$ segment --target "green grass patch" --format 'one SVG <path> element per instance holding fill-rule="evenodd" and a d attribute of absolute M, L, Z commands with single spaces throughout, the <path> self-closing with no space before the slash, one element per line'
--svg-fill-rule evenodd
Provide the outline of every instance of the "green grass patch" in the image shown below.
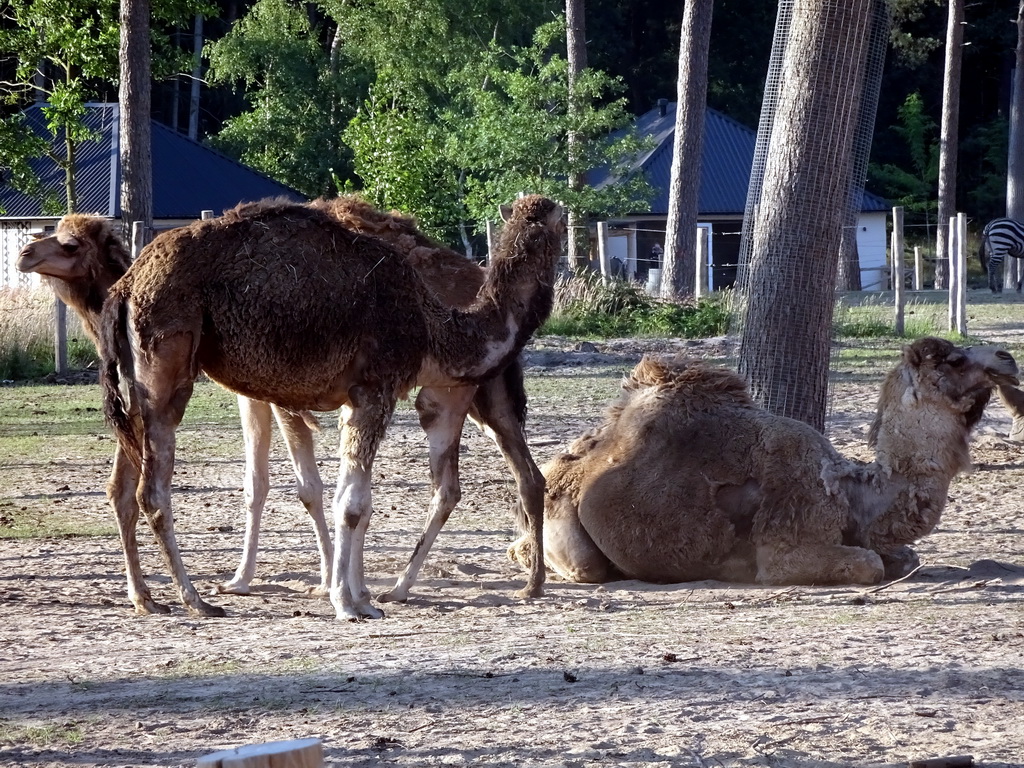
<path fill-rule="evenodd" d="M 59 746 L 73 746 L 82 743 L 85 738 L 81 724 L 73 721 L 33 723 L 19 723 L 4 721 L 0 721 L 0 743 L 13 745 L 26 744 L 42 748 L 49 748 Z"/>

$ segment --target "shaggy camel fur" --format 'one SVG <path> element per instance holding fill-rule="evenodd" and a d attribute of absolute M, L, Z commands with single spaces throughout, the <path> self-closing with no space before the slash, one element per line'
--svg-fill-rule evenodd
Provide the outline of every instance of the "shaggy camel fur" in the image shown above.
<path fill-rule="evenodd" d="M 802 422 L 770 414 L 754 404 L 740 375 L 695 359 L 645 357 L 623 382 L 623 391 L 601 426 L 580 438 L 544 468 L 547 479 L 544 552 L 548 565 L 568 581 L 599 582 L 621 576 L 662 583 L 708 579 L 769 584 L 870 584 L 907 574 L 918 562 L 909 545 L 935 528 L 945 504 L 950 480 L 969 465 L 968 437 L 997 383 L 1016 383 L 1017 367 L 1009 353 L 990 347 L 960 348 L 945 340 L 928 337 L 905 347 L 901 361 L 885 380 L 868 440 L 876 449 L 876 461 L 865 465 L 840 456 L 824 436 Z M 532 546 L 522 538 L 509 550 L 512 557 L 524 562 Z"/>
<path fill-rule="evenodd" d="M 518 485 L 520 498 L 530 520 L 543 520 L 543 476 L 531 457 L 525 438 L 526 401 L 520 364 L 516 361 L 498 375 L 477 387 L 423 387 L 415 401 L 421 422 L 428 435 L 433 492 L 427 524 L 396 587 L 377 599 L 404 601 L 433 542 L 460 497 L 458 474 L 458 443 L 467 412 L 466 398 L 473 395 L 467 414 L 496 442 Z M 330 586 L 331 543 L 323 511 L 323 486 L 315 458 L 312 430 L 319 427 L 310 413 L 293 413 L 269 403 L 238 396 L 245 450 L 246 529 L 241 560 L 232 579 L 215 587 L 218 593 L 248 594 L 255 571 L 261 518 L 269 488 L 269 455 L 272 420 L 277 419 L 295 472 L 298 497 L 311 517 L 320 555 L 321 583 L 312 593 L 326 594 Z M 111 286 L 130 267 L 130 256 L 106 219 L 74 213 L 62 219 L 51 236 L 37 238 L 23 249 L 17 264 L 19 271 L 40 273 L 56 294 L 80 315 L 91 338 L 97 342 L 100 311 Z M 378 210 L 356 195 L 312 202 L 313 207 L 324 210 L 351 230 L 385 239 L 406 256 L 425 283 L 447 306 L 470 306 L 484 280 L 485 272 L 465 257 L 430 240 L 418 230 L 414 218 Z M 542 571 L 532 575 L 531 583 L 542 585 Z M 539 552 L 540 526 L 532 526 Z M 544 568 L 540 559 L 530 569 Z"/>
<path fill-rule="evenodd" d="M 200 369 L 230 390 L 295 411 L 342 409 L 341 472 L 333 506 L 336 530 L 331 595 L 339 618 L 376 618 L 383 614 L 370 601 L 363 577 L 362 546 L 371 511 L 369 484 L 372 462 L 395 405 L 416 383 L 432 386 L 479 384 L 507 367 L 550 310 L 552 281 L 563 229 L 560 207 L 536 195 L 517 200 L 491 269 L 475 303 L 465 311 L 444 308 L 402 256 L 379 239 L 357 235 L 320 210 L 276 202 L 241 206 L 219 218 L 171 231 L 157 238 L 110 292 L 101 323 L 105 412 L 118 433 L 119 445 L 109 491 L 123 533 L 132 602 L 141 613 L 168 610 L 153 601 L 138 569 L 133 530 L 140 506 L 153 527 L 184 603 L 201 614 L 222 615 L 222 610 L 203 602 L 189 580 L 174 539 L 169 494 L 175 432 Z M 127 403 L 118 386 L 125 382 Z"/>
<path fill-rule="evenodd" d="M 433 493 L 427 525 L 396 587 L 377 599 L 404 600 L 438 533 L 459 499 L 458 443 L 467 413 L 466 397 L 473 396 L 467 414 L 495 441 L 516 480 L 521 501 L 530 520 L 543 520 L 543 477 L 532 458 L 525 440 L 526 401 L 521 368 L 517 360 L 502 372 L 477 387 L 423 387 L 415 403 L 429 443 Z M 312 592 L 325 595 L 330 587 L 331 544 L 323 510 L 323 485 L 315 459 L 312 429 L 318 428 L 314 417 L 307 412 L 296 414 L 269 403 L 238 396 L 245 450 L 246 530 L 241 560 L 232 579 L 215 587 L 218 593 L 248 594 L 255 569 L 261 518 L 269 487 L 269 455 L 272 422 L 276 417 L 287 447 L 297 481 L 297 495 L 312 519 L 320 556 L 321 583 Z M 23 249 L 17 264 L 20 271 L 40 273 L 56 294 L 80 315 L 91 338 L 97 342 L 100 311 L 111 286 L 130 267 L 130 256 L 106 219 L 74 213 L 62 219 L 51 236 L 37 238 Z M 485 272 L 465 257 L 430 240 L 419 231 L 413 218 L 378 210 L 356 195 L 312 202 L 313 207 L 324 210 L 351 230 L 385 239 L 406 256 L 425 283 L 447 306 L 470 306 L 484 280 Z M 542 585 L 543 570 L 532 575 L 531 583 Z M 538 552 L 540 547 L 540 525 L 533 526 Z M 540 559 L 531 568 L 544 568 Z"/>

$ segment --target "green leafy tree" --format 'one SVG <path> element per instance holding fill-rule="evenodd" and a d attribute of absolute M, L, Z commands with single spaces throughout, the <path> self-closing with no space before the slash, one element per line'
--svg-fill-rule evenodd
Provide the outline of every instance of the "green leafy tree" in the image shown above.
<path fill-rule="evenodd" d="M 9 146 L 13 151 L 36 151 L 43 149 L 65 173 L 64 210 L 73 211 L 77 203 L 75 184 L 75 149 L 79 143 L 93 136 L 84 125 L 85 105 L 95 81 L 109 78 L 117 70 L 118 30 L 118 3 L 114 0 L 86 4 L 77 0 L 10 0 L 4 7 L 4 24 L 0 29 L 0 50 L 14 62 L 15 78 L 0 85 L 2 98 L 7 105 L 19 105 L 31 101 L 36 91 L 42 91 L 47 103 L 43 108 L 48 130 L 55 136 L 63 136 L 64 155 L 53 152 L 48 144 L 25 142 Z M 22 162 L 20 173 L 13 176 L 21 191 L 32 192 L 34 186 Z M 24 135 L 14 117 L 5 119 L 8 136 Z M 18 164 L 25 155 L 5 155 L 7 168 Z"/>
<path fill-rule="evenodd" d="M 212 83 L 240 84 L 250 108 L 227 121 L 223 129 L 210 143 L 278 180 L 310 196 L 330 193 L 351 174 L 351 154 L 341 141 L 341 131 L 354 114 L 359 93 L 364 92 L 368 77 L 363 68 L 348 59 L 335 31 L 323 18 L 314 23 L 303 4 L 285 0 L 259 0 L 225 37 L 207 46 L 210 63 L 209 78 Z"/>
<path fill-rule="evenodd" d="M 886 190 L 887 195 L 896 203 L 912 211 L 936 210 L 935 194 L 938 177 L 938 139 L 936 122 L 925 113 L 921 95 L 915 92 L 908 96 L 898 111 L 899 122 L 889 129 L 903 144 L 910 159 L 909 168 L 890 163 L 869 166 L 869 176 L 873 183 Z"/>
<path fill-rule="evenodd" d="M 443 108 L 430 104 L 394 106 L 394 102 L 371 98 L 344 134 L 355 153 L 357 171 L 365 182 L 367 194 L 379 204 L 415 211 L 429 229 L 450 240 L 461 230 L 464 244 L 468 241 L 466 230 L 492 218 L 497 207 L 524 191 L 544 193 L 575 209 L 597 214 L 638 210 L 646 207 L 647 184 L 638 176 L 598 191 L 591 187 L 573 188 L 569 183 L 571 175 L 620 161 L 640 151 L 640 143 L 627 132 L 615 140 L 608 137 L 613 131 L 625 129 L 631 119 L 622 100 L 605 100 L 618 84 L 597 70 L 583 70 L 576 83 L 581 108 L 569 110 L 566 60 L 558 48 L 564 45 L 564 25 L 561 20 L 539 27 L 530 46 L 505 46 L 493 40 L 445 80 Z M 572 131 L 581 138 L 579 152 L 570 160 L 568 136 Z"/>
<path fill-rule="evenodd" d="M 24 193 L 43 198 L 44 209 L 51 213 L 76 210 L 77 202 L 75 179 L 75 155 L 78 144 L 95 137 L 83 123 L 86 102 L 105 92 L 118 77 L 119 9 L 118 0 L 8 0 L 0 8 L 0 63 L 14 75 L 0 83 L 0 101 L 9 113 L 0 122 L 0 170 L 6 170 L 5 181 Z M 41 188 L 27 161 L 46 154 L 66 175 L 63 199 Z M 11 113 L 41 99 L 45 104 L 42 109 L 50 136 L 62 138 L 63 152 L 54 151 L 49 141 L 31 134 L 20 114 Z M 153 4 L 154 19 L 171 23 L 198 10 L 209 9 L 201 0 L 162 0 Z M 165 73 L 174 67 L 174 58 L 165 56 L 157 58 L 153 71 Z M 156 32 L 153 39 L 166 52 L 171 51 L 166 35 Z"/>

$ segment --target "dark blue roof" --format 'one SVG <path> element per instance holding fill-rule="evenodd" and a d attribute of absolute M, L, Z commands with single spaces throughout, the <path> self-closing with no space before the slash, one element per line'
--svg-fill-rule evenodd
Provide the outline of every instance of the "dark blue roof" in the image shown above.
<path fill-rule="evenodd" d="M 698 206 L 700 215 L 742 215 L 745 209 L 757 132 L 709 107 L 706 112 Z M 654 191 L 649 213 L 667 216 L 676 112 L 676 103 L 667 102 L 663 113 L 658 106 L 636 119 L 635 127 L 640 136 L 653 138 L 654 148 L 637 158 L 624 172 L 630 175 L 642 172 Z M 604 168 L 588 174 L 588 183 L 598 188 L 615 181 L 616 176 Z M 889 207 L 885 200 L 865 192 L 863 211 L 886 211 Z"/>
<path fill-rule="evenodd" d="M 199 218 L 203 210 L 212 210 L 217 214 L 242 202 L 277 196 L 304 202 L 306 198 L 297 191 L 270 178 L 157 122 L 152 120 L 153 215 L 155 219 Z M 88 104 L 84 123 L 99 136 L 97 140 L 82 142 L 78 148 L 76 180 L 80 211 L 118 218 L 120 214 L 120 166 L 118 146 L 118 104 Z M 5 210 L 4 218 L 24 218 L 43 216 L 41 201 L 24 196 L 5 185 L 0 185 L 0 204 Z M 64 172 L 49 158 L 38 158 L 31 163 L 47 190 L 52 190 L 63 200 Z M 27 124 L 39 135 L 50 136 L 40 105 L 35 105 L 24 111 Z M 63 156 L 63 137 L 53 139 L 56 152 Z"/>

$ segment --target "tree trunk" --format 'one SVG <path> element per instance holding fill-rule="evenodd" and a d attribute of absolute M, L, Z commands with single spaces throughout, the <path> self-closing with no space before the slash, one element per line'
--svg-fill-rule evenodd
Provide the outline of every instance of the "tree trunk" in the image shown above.
<path fill-rule="evenodd" d="M 681 28 L 677 81 L 677 99 L 667 223 L 661 283 L 661 297 L 667 299 L 691 298 L 695 291 L 694 277 L 696 270 L 696 235 L 707 87 L 708 54 L 712 17 L 713 0 L 686 0 Z"/>
<path fill-rule="evenodd" d="M 832 3 L 825 0 L 794 0 L 781 68 L 778 101 L 767 148 L 767 158 L 760 200 L 769 202 L 755 207 L 746 290 L 746 308 L 738 361 L 756 399 L 771 412 L 795 418 L 823 430 L 826 410 L 831 329 L 839 252 L 848 207 L 855 131 L 860 110 L 874 1 L 866 0 Z"/>
<path fill-rule="evenodd" d="M 1006 217 L 1024 222 L 1024 0 L 1020 0 L 1016 22 L 1017 30 L 1017 39 L 1015 57 L 1015 66 L 1012 83 L 1012 94 L 1010 106 L 1008 159 L 1006 201 Z"/>
<path fill-rule="evenodd" d="M 147 232 L 151 231 L 153 214 L 150 99 L 150 0 L 121 0 L 120 13 L 120 87 L 119 91 L 120 111 L 120 158 L 122 175 L 121 192 L 122 226 L 126 240 L 130 235 L 132 224 L 137 221 L 142 222 Z"/>
<path fill-rule="evenodd" d="M 936 268 L 935 287 L 942 290 L 948 287 L 949 262 L 948 243 L 949 218 L 956 214 L 956 186 L 960 84 L 963 38 L 963 0 L 949 0 L 943 90 L 943 104 L 941 125 L 938 191 L 938 218 L 936 246 Z"/>
<path fill-rule="evenodd" d="M 580 73 L 587 68 L 585 9 L 584 0 L 566 0 L 566 12 L 568 101 L 570 116 L 580 110 L 580 96 L 577 91 L 576 86 Z M 586 262 L 587 258 L 585 244 L 590 239 L 586 237 L 586 218 L 574 202 L 569 205 L 568 216 L 567 257 L 570 268 L 575 268 Z M 575 131 L 570 130 L 567 138 L 570 167 L 574 168 L 579 154 L 579 137 Z M 571 189 L 581 189 L 585 182 L 584 174 L 573 172 L 569 180 Z"/>
<path fill-rule="evenodd" d="M 193 37 L 193 64 L 190 93 L 189 114 L 189 122 L 188 137 L 194 140 L 198 140 L 199 111 L 202 76 L 203 17 L 202 15 L 196 13 Z"/>

